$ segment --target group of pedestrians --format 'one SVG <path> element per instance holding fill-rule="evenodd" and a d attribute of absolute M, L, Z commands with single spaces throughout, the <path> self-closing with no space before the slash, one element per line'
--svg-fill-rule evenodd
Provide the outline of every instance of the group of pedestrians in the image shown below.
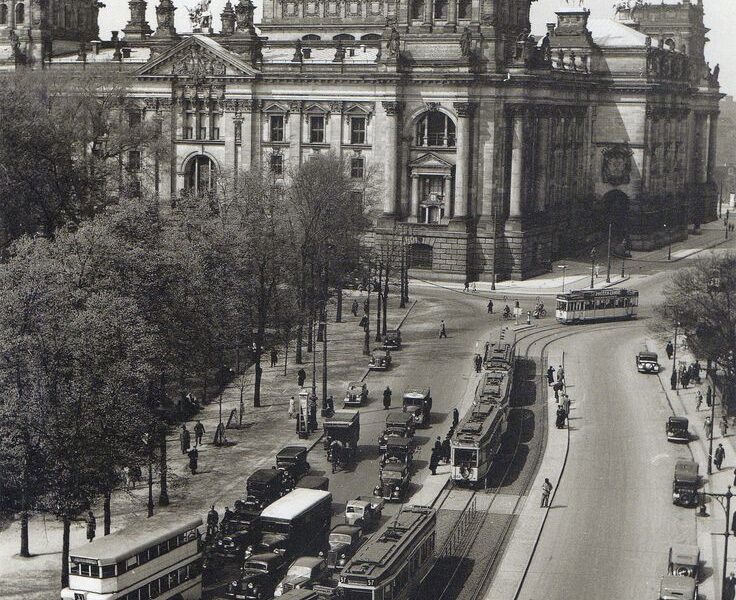
<path fill-rule="evenodd" d="M 430 455 L 429 468 L 432 475 L 437 475 L 436 470 L 440 463 L 450 464 L 451 454 L 451 438 L 459 422 L 459 412 L 457 408 L 454 408 L 452 414 L 452 424 L 444 440 L 439 436 L 437 436 Z"/>

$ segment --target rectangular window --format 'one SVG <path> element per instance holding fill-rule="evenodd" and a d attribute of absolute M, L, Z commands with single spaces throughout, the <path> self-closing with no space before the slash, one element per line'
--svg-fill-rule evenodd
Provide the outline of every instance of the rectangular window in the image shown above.
<path fill-rule="evenodd" d="M 350 124 L 350 144 L 366 144 L 366 117 L 352 117 Z"/>
<path fill-rule="evenodd" d="M 132 150 L 128 152 L 128 170 L 131 172 L 136 172 L 140 171 L 141 167 L 141 151 Z"/>
<path fill-rule="evenodd" d="M 269 140 L 272 142 L 284 142 L 284 115 L 270 115 L 270 130 L 269 128 L 270 135 Z"/>
<path fill-rule="evenodd" d="M 188 140 L 192 139 L 193 133 L 193 128 L 191 127 L 184 127 L 183 130 L 183 138 L 187 140 Z"/>
<path fill-rule="evenodd" d="M 198 131 L 198 135 L 197 139 L 199 140 L 203 140 L 207 139 L 207 127 L 199 127 Z"/>
<path fill-rule="evenodd" d="M 140 125 L 142 121 L 142 116 L 140 111 L 134 110 L 128 113 L 128 118 L 129 126 L 131 129 L 136 127 Z"/>
<path fill-rule="evenodd" d="M 279 176 L 283 174 L 283 156 L 279 154 L 272 154 L 270 157 L 270 170 L 272 174 Z"/>
<path fill-rule="evenodd" d="M 310 143 L 324 143 L 325 137 L 325 122 L 323 116 L 311 116 L 309 121 L 310 125 L 310 133 L 309 137 Z"/>
<path fill-rule="evenodd" d="M 210 139 L 213 140 L 219 140 L 220 138 L 220 132 L 219 127 L 212 127 L 211 130 Z"/>
<path fill-rule="evenodd" d="M 242 141 L 242 122 L 236 120 L 235 125 L 235 143 L 241 143 Z"/>
<path fill-rule="evenodd" d="M 352 178 L 362 179 L 364 176 L 364 159 L 361 157 L 352 157 L 350 165 L 351 165 L 350 172 Z"/>

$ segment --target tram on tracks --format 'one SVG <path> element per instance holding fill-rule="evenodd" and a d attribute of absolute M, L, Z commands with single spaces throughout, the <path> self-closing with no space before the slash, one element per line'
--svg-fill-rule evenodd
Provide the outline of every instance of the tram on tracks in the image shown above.
<path fill-rule="evenodd" d="M 436 509 L 423 506 L 405 506 L 362 546 L 349 561 L 340 574 L 338 586 L 342 590 L 344 600 L 406 600 L 414 597 L 420 584 L 432 568 L 434 561 L 436 518 Z"/>
<path fill-rule="evenodd" d="M 558 322 L 568 324 L 607 320 L 631 319 L 636 317 L 638 310 L 638 304 L 639 294 L 637 290 L 625 289 L 610 289 L 572 291 L 568 293 L 556 295 L 556 309 L 555 314 Z"/>
<path fill-rule="evenodd" d="M 451 476 L 454 481 L 467 485 L 477 485 L 486 478 L 500 447 L 502 436 L 506 432 L 513 382 L 513 375 L 516 358 L 515 335 L 510 329 L 503 329 L 495 343 L 489 343 L 485 353 L 484 364 L 485 370 L 477 387 L 472 408 L 457 425 L 450 440 L 451 450 Z"/>

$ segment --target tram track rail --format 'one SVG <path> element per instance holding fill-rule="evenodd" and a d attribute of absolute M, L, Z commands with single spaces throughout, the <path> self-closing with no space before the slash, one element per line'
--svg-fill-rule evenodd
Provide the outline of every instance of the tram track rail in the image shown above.
<path fill-rule="evenodd" d="M 458 530 L 469 535 L 461 543 L 454 546 L 455 566 L 440 594 L 435 596 L 436 600 L 455 600 L 461 597 L 465 600 L 480 600 L 485 592 L 516 519 L 520 506 L 526 499 L 544 453 L 546 445 L 547 411 L 541 410 L 542 421 L 540 425 L 545 433 L 543 440 L 534 456 L 534 462 L 528 470 L 525 479 L 500 533 L 492 542 L 492 547 L 483 552 L 488 558 L 483 565 L 477 565 L 476 569 L 481 568 L 480 578 L 469 591 L 463 587 L 460 592 L 452 596 L 450 592 L 457 587 L 456 579 L 461 568 L 476 543 L 478 536 L 492 511 L 494 502 L 501 492 L 508 484 L 508 477 L 522 443 L 523 423 L 516 438 L 513 451 L 499 482 L 491 492 L 487 489 L 473 489 L 456 523 L 460 523 L 466 511 L 477 506 L 476 501 L 478 494 L 491 495 L 486 510 L 479 511 L 471 526 Z M 539 372 L 534 375 L 535 385 L 539 384 L 542 390 L 546 390 L 545 380 L 546 376 L 541 367 L 547 354 L 547 348 L 552 344 L 576 335 L 592 332 L 641 327 L 644 325 L 635 321 L 624 324 L 603 323 L 588 324 L 570 331 L 570 325 L 555 323 L 520 332 L 516 338 L 517 349 L 521 342 L 525 342 L 523 349 L 523 360 L 529 362 L 532 348 L 542 343 L 539 353 L 534 352 L 534 358 L 541 359 Z M 451 481 L 437 500 L 435 508 L 440 510 L 452 495 L 453 491 L 460 488 Z M 451 534 L 438 555 L 438 560 L 446 552 L 448 544 L 452 545 L 453 535 Z M 542 407 L 546 406 L 547 398 L 539 398 Z"/>

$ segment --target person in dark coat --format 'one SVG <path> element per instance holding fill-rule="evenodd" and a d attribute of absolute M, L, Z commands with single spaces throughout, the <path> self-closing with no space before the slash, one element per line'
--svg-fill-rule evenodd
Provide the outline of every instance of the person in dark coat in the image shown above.
<path fill-rule="evenodd" d="M 207 538 L 212 539 L 216 534 L 218 529 L 219 521 L 219 515 L 215 509 L 213 504 L 208 512 L 206 520 L 207 528 Z"/>
<path fill-rule="evenodd" d="M 383 393 L 383 405 L 385 410 L 389 409 L 391 405 L 391 402 L 392 392 L 389 386 L 387 386 Z"/>
<path fill-rule="evenodd" d="M 453 408 L 453 428 L 457 427 L 458 423 L 459 423 L 459 412 L 457 408 Z"/>
<path fill-rule="evenodd" d="M 186 429 L 186 424 L 182 424 L 182 429 L 180 433 L 180 446 L 182 454 L 187 454 L 191 444 L 191 439 L 190 432 Z"/>
<path fill-rule="evenodd" d="M 554 375 L 555 371 L 554 367 L 550 365 L 548 369 L 547 370 L 547 375 L 548 385 L 553 385 L 555 380 Z"/>
<path fill-rule="evenodd" d="M 306 379 L 306 373 L 304 369 L 300 368 L 297 373 L 298 379 L 298 385 L 300 388 L 304 386 L 304 383 Z"/>
<path fill-rule="evenodd" d="M 556 427 L 559 429 L 564 428 L 565 422 L 567 416 L 564 409 L 561 405 L 557 410 L 556 417 Z"/>
<path fill-rule="evenodd" d="M 439 338 L 447 338 L 447 333 L 446 326 L 444 320 L 442 320 L 441 323 L 440 329 Z"/>
<path fill-rule="evenodd" d="M 476 372 L 479 373 L 481 372 L 482 363 L 482 359 L 480 355 L 481 354 L 476 354 L 474 358 L 474 363 Z"/>
<path fill-rule="evenodd" d="M 87 516 L 85 519 L 86 523 L 86 536 L 89 542 L 93 541 L 96 535 L 96 519 L 93 514 L 91 510 L 89 510 Z"/>
<path fill-rule="evenodd" d="M 220 529 L 224 534 L 226 527 L 227 523 L 234 517 L 234 513 L 226 506 L 220 525 Z"/>
<path fill-rule="evenodd" d="M 451 455 L 451 446 L 450 437 L 449 435 L 442 441 L 442 457 L 446 464 L 449 464 Z"/>
<path fill-rule="evenodd" d="M 439 452 L 433 449 L 431 455 L 429 465 L 430 470 L 432 475 L 436 475 L 436 470 L 439 464 Z"/>
<path fill-rule="evenodd" d="M 278 358 L 278 353 L 276 349 L 272 348 L 270 352 L 270 366 L 274 368 L 277 364 Z"/>
<path fill-rule="evenodd" d="M 490 314 L 494 313 L 493 312 L 493 303 L 492 299 L 489 299 L 487 307 L 487 312 Z"/>
<path fill-rule="evenodd" d="M 707 387 L 706 394 L 706 404 L 709 409 L 712 405 L 713 399 L 712 389 L 710 385 Z"/>
<path fill-rule="evenodd" d="M 668 341 L 666 345 L 666 354 L 671 361 L 674 350 L 674 349 L 673 345 L 671 341 Z"/>
<path fill-rule="evenodd" d="M 670 378 L 671 387 L 672 391 L 677 389 L 677 383 L 678 379 L 676 371 L 673 371 Z"/>
<path fill-rule="evenodd" d="M 192 475 L 196 474 L 198 467 L 198 451 L 196 447 L 192 447 L 187 454 L 189 461 L 189 467 Z"/>
<path fill-rule="evenodd" d="M 359 305 L 357 299 L 354 299 L 352 303 L 351 310 L 352 313 L 354 317 L 357 317 L 357 314 L 359 309 Z"/>
<path fill-rule="evenodd" d="M 437 436 L 434 444 L 433 451 L 438 453 L 440 456 L 442 452 L 442 444 L 441 437 Z"/>
<path fill-rule="evenodd" d="M 718 470 L 720 470 L 724 459 L 725 459 L 725 451 L 722 444 L 719 443 L 717 448 L 714 453 L 714 457 L 713 461 Z"/>
<path fill-rule="evenodd" d="M 682 373 L 681 378 L 681 382 L 683 389 L 687 388 L 690 382 L 690 374 L 689 370 L 685 369 Z"/>
<path fill-rule="evenodd" d="M 195 439 L 195 446 L 201 445 L 202 443 L 203 434 L 205 433 L 205 428 L 199 419 L 194 427 Z"/>

